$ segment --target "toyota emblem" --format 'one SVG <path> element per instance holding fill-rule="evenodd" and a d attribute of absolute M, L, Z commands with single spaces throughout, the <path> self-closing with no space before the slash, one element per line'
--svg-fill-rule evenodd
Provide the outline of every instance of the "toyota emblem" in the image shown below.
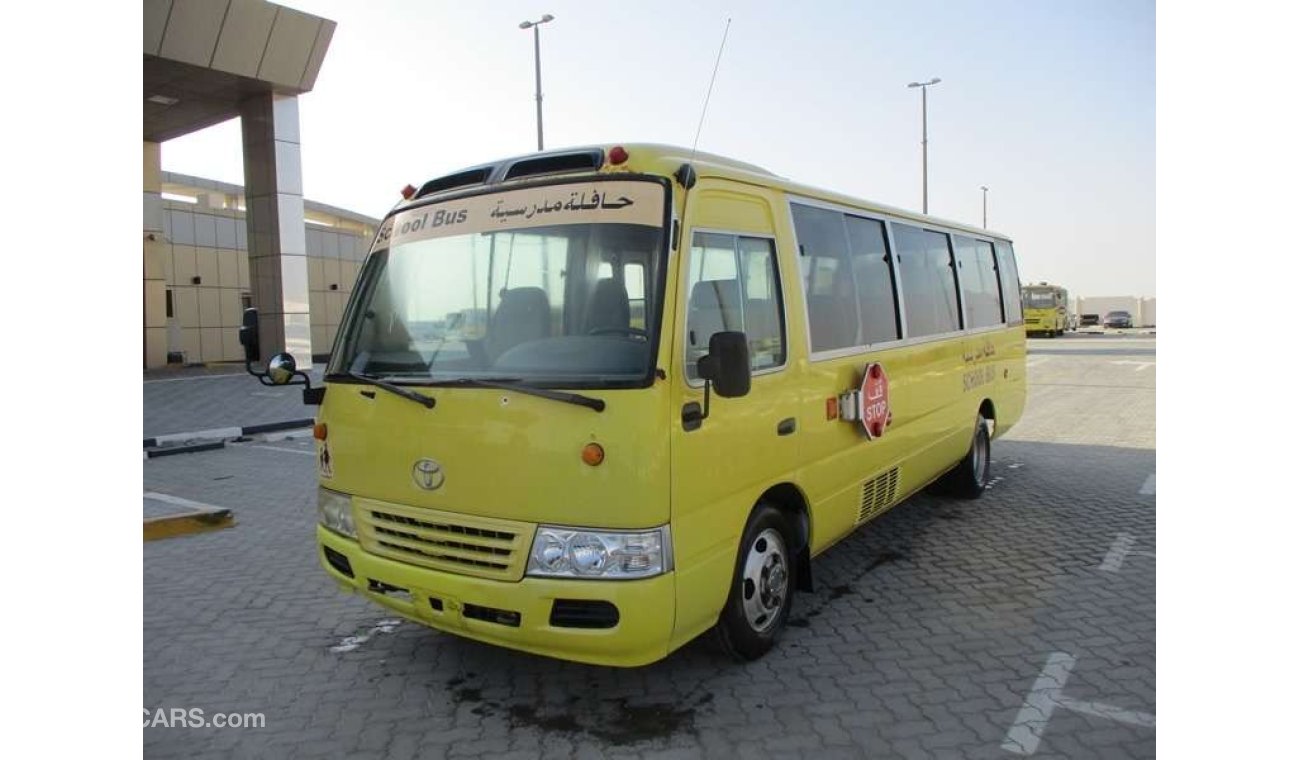
<path fill-rule="evenodd" d="M 422 489 L 431 491 L 440 488 L 444 481 L 444 476 L 440 464 L 431 459 L 425 458 L 416 461 L 413 466 L 412 475 L 415 484 Z"/>

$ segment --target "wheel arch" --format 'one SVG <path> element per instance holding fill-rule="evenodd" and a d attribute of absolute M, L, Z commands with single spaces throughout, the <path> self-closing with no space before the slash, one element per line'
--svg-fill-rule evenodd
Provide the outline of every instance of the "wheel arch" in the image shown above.
<path fill-rule="evenodd" d="M 986 397 L 982 400 L 978 411 L 979 415 L 985 419 L 989 430 L 990 438 L 992 438 L 996 428 L 996 409 L 994 403 L 991 399 Z"/>
<path fill-rule="evenodd" d="M 782 482 L 768 488 L 759 498 L 758 502 L 771 504 L 781 511 L 794 531 L 797 545 L 794 562 L 796 570 L 796 588 L 801 591 L 812 591 L 811 556 L 810 552 L 812 519 L 807 500 L 802 491 L 794 483 Z"/>

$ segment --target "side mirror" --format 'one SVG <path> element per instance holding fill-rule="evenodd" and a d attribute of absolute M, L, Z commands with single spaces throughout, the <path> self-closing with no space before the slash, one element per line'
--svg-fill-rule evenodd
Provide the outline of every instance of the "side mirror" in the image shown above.
<path fill-rule="evenodd" d="M 749 393 L 751 386 L 751 371 L 748 344 L 745 333 L 737 331 L 725 331 L 712 334 L 709 341 L 709 354 L 698 360 L 698 371 L 701 377 L 712 384 L 718 395 L 726 398 L 743 397 Z"/>
<path fill-rule="evenodd" d="M 258 329 L 259 321 L 257 309 L 251 307 L 244 310 L 242 324 L 239 330 L 239 339 L 245 353 L 245 367 L 247 372 L 258 379 L 261 384 L 269 386 L 304 385 L 303 400 L 305 404 L 319 405 L 323 399 L 325 388 L 312 388 L 310 379 L 307 374 L 298 371 L 293 356 L 288 353 L 279 353 L 272 357 L 268 363 L 265 371 L 258 371 L 252 364 L 260 359 L 260 350 Z"/>
<path fill-rule="evenodd" d="M 268 364 L 266 373 L 272 384 L 277 385 L 286 385 L 293 378 L 296 372 L 296 362 L 290 353 L 280 353 L 271 358 Z"/>
<path fill-rule="evenodd" d="M 259 330 L 259 321 L 257 309 L 251 307 L 244 310 L 242 325 L 239 330 L 239 340 L 244 349 L 246 362 L 260 361 Z"/>

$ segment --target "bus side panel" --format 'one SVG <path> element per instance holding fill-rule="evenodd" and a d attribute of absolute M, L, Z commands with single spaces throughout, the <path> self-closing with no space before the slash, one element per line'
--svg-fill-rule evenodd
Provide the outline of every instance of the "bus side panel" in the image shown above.
<path fill-rule="evenodd" d="M 1026 365 L 1027 345 L 1024 331 L 1017 325 L 995 333 L 994 342 L 996 355 L 994 383 L 984 393 L 994 404 L 996 422 L 994 436 L 1000 437 L 1019 421 L 1025 409 L 1027 393 L 1027 376 Z"/>
<path fill-rule="evenodd" d="M 813 505 L 813 553 L 820 552 L 852 530 L 863 516 L 864 485 L 896 466 L 900 469 L 895 501 L 924 485 L 962 455 L 966 433 L 957 434 L 960 394 L 961 347 L 959 342 L 947 341 L 890 349 L 814 363 L 810 369 L 810 383 L 821 402 L 858 387 L 867 362 L 880 362 L 889 381 L 889 397 L 892 419 L 882 436 L 871 441 L 858 422 L 824 418 L 801 434 L 811 462 L 797 474 Z"/>
<path fill-rule="evenodd" d="M 1025 393 L 1025 340 L 1019 326 L 811 364 L 808 382 L 826 396 L 858 386 L 866 362 L 880 362 L 889 379 L 889 395 L 893 418 L 882 437 L 869 441 L 857 423 L 835 422 L 801 432 L 811 461 L 795 475 L 813 502 L 813 552 L 820 552 L 858 526 L 860 518 L 876 516 L 864 491 L 873 479 L 897 467 L 900 472 L 891 506 L 905 499 L 957 464 L 969 452 L 976 416 L 985 398 L 993 403 L 998 436 L 1016 422 L 1023 412 Z"/>

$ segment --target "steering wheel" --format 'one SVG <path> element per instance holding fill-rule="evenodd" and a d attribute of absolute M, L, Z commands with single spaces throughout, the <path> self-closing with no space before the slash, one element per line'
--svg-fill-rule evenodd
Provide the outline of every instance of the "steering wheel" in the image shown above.
<path fill-rule="evenodd" d="M 637 328 L 629 327 L 624 328 L 620 327 L 598 327 L 589 330 L 588 335 L 617 334 L 621 334 L 639 338 L 644 340 L 648 338 L 648 334 L 645 330 Z"/>

